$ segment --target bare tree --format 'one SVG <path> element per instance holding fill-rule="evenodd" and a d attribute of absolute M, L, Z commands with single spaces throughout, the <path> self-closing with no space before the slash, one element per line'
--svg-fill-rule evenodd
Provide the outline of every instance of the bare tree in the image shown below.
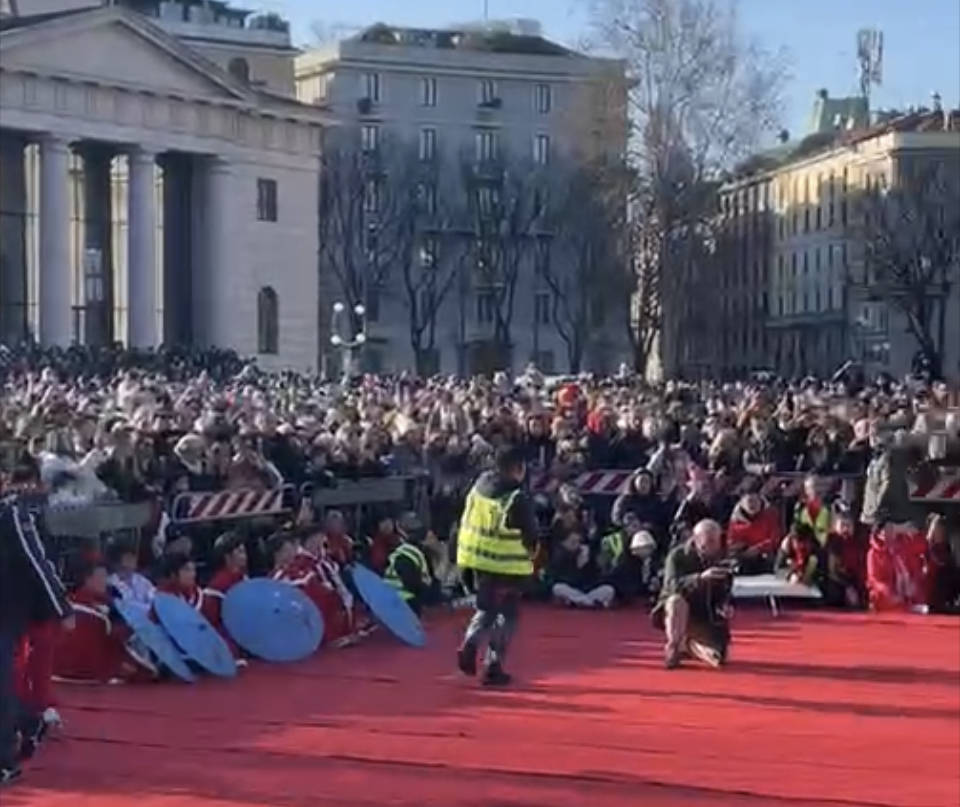
<path fill-rule="evenodd" d="M 424 375 L 436 372 L 434 358 L 440 313 L 458 278 L 463 257 L 451 217 L 455 208 L 454 195 L 457 189 L 454 172 L 446 171 L 439 161 L 423 161 L 412 147 L 405 151 L 405 157 L 395 162 L 390 185 L 403 201 L 394 220 L 390 239 L 391 253 L 387 259 L 399 277 L 403 291 L 403 300 L 408 316 L 409 337 L 418 374 Z"/>
<path fill-rule="evenodd" d="M 626 309 L 630 293 L 624 294 L 622 234 L 624 205 L 622 200 L 605 195 L 604 177 L 588 163 L 571 163 L 551 169 L 550 204 L 546 218 L 550 235 L 540 242 L 544 250 L 549 249 L 550 253 L 538 257 L 539 276 L 550 291 L 552 300 L 552 323 L 566 348 L 570 372 L 580 372 L 592 328 L 606 318 L 608 310 Z"/>
<path fill-rule="evenodd" d="M 406 173 L 400 169 L 407 154 L 402 145 L 385 142 L 362 144 L 360 134 L 356 129 L 342 129 L 325 146 L 321 162 L 319 229 L 319 256 L 322 287 L 327 276 L 331 279 L 351 313 L 357 304 L 364 304 L 369 293 L 384 287 L 397 255 L 402 251 L 403 223 L 406 216 L 410 190 L 406 185 Z"/>
<path fill-rule="evenodd" d="M 598 43 L 625 59 L 630 80 L 627 101 L 632 130 L 629 159 L 636 176 L 631 195 L 633 263 L 638 288 L 630 329 L 637 369 L 645 370 L 658 337 L 662 334 L 665 313 L 676 303 L 677 296 L 694 292 L 673 282 L 672 255 L 695 254 L 696 250 L 677 250 L 677 244 L 684 239 L 700 237 L 706 230 L 712 212 L 711 195 L 704 188 L 732 163 L 752 151 L 763 134 L 776 128 L 785 73 L 780 62 L 742 38 L 733 6 L 716 0 L 591 0 L 593 26 Z"/>
<path fill-rule="evenodd" d="M 505 155 L 491 155 L 490 159 L 479 161 L 464 156 L 461 160 L 461 177 L 464 202 L 456 215 L 456 229 L 460 234 L 463 261 L 470 271 L 472 282 L 463 284 L 463 290 L 472 285 L 482 296 L 484 311 L 492 322 L 491 358 L 502 366 L 509 366 L 512 347 L 512 327 L 517 286 L 521 270 L 531 255 L 547 201 L 546 182 L 536 167 L 525 161 L 514 161 Z"/>
<path fill-rule="evenodd" d="M 960 187 L 957 182 L 960 166 L 955 156 L 952 163 L 947 160 L 927 160 L 902 171 L 898 182 L 888 189 L 872 183 L 863 194 L 859 221 L 864 252 L 864 275 L 861 279 L 869 297 L 884 302 L 904 316 L 907 328 L 935 376 L 942 376 L 947 302 L 960 277 Z"/>

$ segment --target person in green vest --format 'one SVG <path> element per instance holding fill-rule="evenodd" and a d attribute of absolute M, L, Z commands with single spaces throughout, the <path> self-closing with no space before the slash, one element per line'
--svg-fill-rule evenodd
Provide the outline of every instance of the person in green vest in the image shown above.
<path fill-rule="evenodd" d="M 462 571 L 472 573 L 477 609 L 466 629 L 457 657 L 458 668 L 466 675 L 476 675 L 479 644 L 488 636 L 482 683 L 489 686 L 507 686 L 512 678 L 504 669 L 506 654 L 517 624 L 521 594 L 533 571 L 532 558 L 537 549 L 538 533 L 530 499 L 522 488 L 526 467 L 522 450 L 512 446 L 502 446 L 497 453 L 495 470 L 483 472 L 468 494 L 457 538 L 457 564 Z"/>
<path fill-rule="evenodd" d="M 438 586 L 435 582 L 432 568 L 427 556 L 412 533 L 407 533 L 400 531 L 400 541 L 389 554 L 384 575 L 384 581 L 397 590 L 400 596 L 419 617 L 424 606 L 435 600 Z"/>
<path fill-rule="evenodd" d="M 793 527 L 806 526 L 811 529 L 821 549 L 825 548 L 831 525 L 831 510 L 824 501 L 820 492 L 822 487 L 819 479 L 814 475 L 809 475 L 804 481 L 802 497 L 794 509 Z"/>

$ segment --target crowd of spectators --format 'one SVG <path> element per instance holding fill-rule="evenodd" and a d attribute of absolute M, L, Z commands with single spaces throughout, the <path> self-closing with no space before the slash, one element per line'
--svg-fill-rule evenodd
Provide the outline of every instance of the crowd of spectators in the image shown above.
<path fill-rule="evenodd" d="M 939 464 L 960 465 L 960 411 L 947 384 L 916 377 L 867 383 L 853 368 L 831 380 L 757 378 L 729 384 L 669 382 L 652 386 L 625 370 L 614 377 L 545 378 L 533 366 L 516 379 L 499 372 L 492 378 L 365 376 L 343 382 L 292 373 L 267 374 L 228 351 L 129 351 L 118 348 L 46 350 L 35 347 L 3 351 L 0 443 L 8 456 L 27 451 L 39 461 L 45 482 L 61 500 L 171 501 L 179 493 L 289 485 L 335 486 L 349 480 L 399 474 L 423 479 L 427 502 L 417 519 L 437 539 L 452 545 L 465 489 L 505 443 L 523 447 L 545 542 L 539 559 L 546 592 L 556 584 L 585 593 L 611 581 L 621 598 L 656 588 L 663 557 L 702 519 L 711 517 L 727 527 L 727 541 L 746 570 L 783 572 L 827 587 L 831 603 L 866 605 L 866 556 L 873 524 L 922 522 L 907 493 L 906 472 L 934 474 Z M 627 492 L 615 499 L 584 497 L 575 485 L 578 475 L 593 469 L 635 471 Z M 780 475 L 810 475 L 807 486 L 787 494 L 765 482 Z M 394 513 L 381 510 L 368 524 L 350 524 L 351 530 L 374 535 Z M 948 514 L 935 523 L 949 554 L 956 527 Z M 856 593 L 840 584 L 839 566 L 853 567 Z M 849 531 L 862 551 L 842 550 L 841 537 Z M 643 558 L 624 550 L 642 533 Z M 867 470 L 881 453 L 888 459 L 872 476 Z M 822 480 L 839 477 L 851 481 L 839 489 Z M 637 568 L 625 573 L 617 562 L 636 560 Z"/>
<path fill-rule="evenodd" d="M 394 584 L 414 609 L 470 593 L 453 560 L 466 488 L 508 447 L 522 449 L 539 541 L 529 593 L 573 607 L 604 608 L 635 602 L 652 605 L 676 576 L 669 559 L 691 551 L 704 524 L 722 524 L 724 563 L 743 574 L 775 574 L 791 582 L 818 588 L 827 607 L 960 613 L 957 505 L 923 506 L 910 496 L 909 482 L 926 488 L 943 470 L 960 467 L 960 410 L 955 389 L 922 377 L 869 382 L 852 367 L 830 380 L 755 378 L 736 383 L 648 383 L 624 369 L 615 377 L 546 378 L 531 366 L 522 375 L 464 378 L 373 375 L 335 381 L 294 373 L 267 374 L 230 352 L 76 347 L 63 351 L 0 347 L 0 495 L 37 473 L 53 507 L 111 502 L 149 503 L 156 517 L 154 539 L 132 543 L 117 535 L 81 559 L 68 603 L 50 580 L 38 589 L 53 594 L 45 620 L 6 631 L 1 661 L 9 666 L 11 637 L 18 638 L 25 681 L 47 682 L 22 696 L 31 717 L 18 728 L 22 758 L 57 719 L 48 685 L 55 658 L 94 677 L 152 678 L 158 672 L 108 631 L 109 589 L 149 609 L 154 588 L 183 597 L 218 626 L 218 603 L 228 587 L 252 572 L 303 587 L 324 614 L 333 641 L 352 642 L 361 637 L 348 570 L 357 557 Z M 170 527 L 169 516 L 180 493 L 282 488 L 295 497 L 280 523 L 273 519 Z M 415 480 L 419 499 L 366 508 L 366 522 L 316 505 L 315 490 L 392 476 Z M 599 476 L 594 471 L 627 473 L 619 495 L 594 495 L 582 479 Z M 47 570 L 39 538 L 31 544 L 37 562 L 23 569 Z M 68 610 L 94 615 L 78 634 Z M 17 596 L 10 582 L 0 596 L 5 611 Z M 16 765 L 0 759 L 4 781 L 20 772 Z M 107 642 L 98 656 L 88 635 Z"/>

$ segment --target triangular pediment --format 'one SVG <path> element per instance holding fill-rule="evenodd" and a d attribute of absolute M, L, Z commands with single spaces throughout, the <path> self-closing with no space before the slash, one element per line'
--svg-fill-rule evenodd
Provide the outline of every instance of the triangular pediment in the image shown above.
<path fill-rule="evenodd" d="M 134 13 L 114 8 L 58 18 L 0 34 L 3 67 L 8 70 L 29 69 L 47 75 L 135 87 L 150 91 L 196 97 L 245 99 L 247 92 L 215 65 Z"/>

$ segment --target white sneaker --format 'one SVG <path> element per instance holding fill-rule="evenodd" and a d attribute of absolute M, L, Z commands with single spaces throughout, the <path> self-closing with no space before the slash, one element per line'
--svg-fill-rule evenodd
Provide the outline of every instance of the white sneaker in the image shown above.
<path fill-rule="evenodd" d="M 48 728 L 63 728 L 63 721 L 58 711 L 53 707 L 48 707 L 41 715 L 43 722 Z"/>

